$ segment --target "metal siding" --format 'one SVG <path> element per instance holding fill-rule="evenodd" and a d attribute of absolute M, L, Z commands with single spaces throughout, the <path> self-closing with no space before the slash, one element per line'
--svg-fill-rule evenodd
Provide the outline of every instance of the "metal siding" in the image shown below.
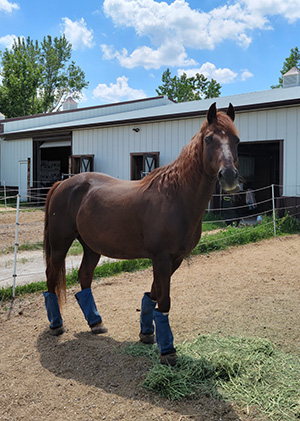
<path fill-rule="evenodd" d="M 1 186 L 5 181 L 6 186 L 19 186 L 19 161 L 24 161 L 31 157 L 31 169 L 32 167 L 32 139 L 21 139 L 23 140 L 2 141 L 1 158 Z M 32 182 L 32 170 L 31 172 L 31 184 Z"/>
<path fill-rule="evenodd" d="M 257 114 L 257 118 L 258 124 L 257 132 L 261 138 L 262 139 L 266 139 L 267 141 L 267 112 L 265 111 L 261 111 L 261 112 Z"/>
<path fill-rule="evenodd" d="M 95 171 L 100 171 L 119 178 L 130 179 L 130 153 L 155 152 L 160 151 L 160 166 L 168 164 L 178 156 L 183 146 L 188 143 L 197 131 L 199 131 L 200 125 L 205 119 L 197 119 L 175 120 L 164 122 L 125 126 L 97 129 L 82 130 L 73 132 L 73 154 L 75 155 L 95 153 Z M 137 133 L 132 130 L 136 126 L 141 130 Z"/>
<path fill-rule="evenodd" d="M 107 173 L 113 176 L 126 179 L 130 179 L 130 153 L 149 152 L 160 151 L 160 166 L 167 164 L 177 157 L 181 150 L 200 129 L 205 119 L 204 117 L 174 120 L 115 127 L 73 131 L 73 154 L 95 153 L 95 170 Z M 285 187 L 284 193 L 294 195 L 300 191 L 300 178 L 300 107 L 289 107 L 291 108 L 238 113 L 235 122 L 240 134 L 241 141 L 267 141 L 284 140 L 284 160 L 283 179 Z M 140 131 L 136 134 L 132 129 L 139 126 Z"/>
<path fill-rule="evenodd" d="M 297 117 L 297 110 L 294 108 L 288 110 L 287 116 L 286 127 L 287 138 L 289 141 L 285 143 L 284 166 L 285 170 L 284 172 L 285 176 L 286 194 L 289 195 L 293 195 L 296 190 L 297 181 L 299 182 L 299 179 L 297 180 Z"/>
<path fill-rule="evenodd" d="M 241 140 L 248 141 L 257 141 L 274 140 L 283 139 L 286 134 L 286 110 L 280 109 L 276 110 L 260 111 L 258 112 L 244 113 L 237 116 L 237 128 L 239 129 Z"/>
<path fill-rule="evenodd" d="M 287 115 L 289 111 L 288 109 L 280 109 L 276 110 L 276 139 L 287 139 Z"/>
<path fill-rule="evenodd" d="M 248 139 L 251 140 L 258 140 L 258 128 L 257 113 L 255 112 L 253 112 L 248 114 Z"/>
<path fill-rule="evenodd" d="M 277 130 L 276 125 L 278 110 L 269 110 L 271 111 L 267 112 L 267 119 L 266 136 L 268 140 L 273 140 L 278 138 L 278 134 Z"/>

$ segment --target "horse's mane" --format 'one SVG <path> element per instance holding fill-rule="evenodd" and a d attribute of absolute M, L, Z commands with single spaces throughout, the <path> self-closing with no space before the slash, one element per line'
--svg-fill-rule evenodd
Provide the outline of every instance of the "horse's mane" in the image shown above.
<path fill-rule="evenodd" d="M 208 124 L 207 119 L 203 124 L 199 132 L 192 138 L 188 144 L 184 146 L 179 156 L 174 161 L 167 165 L 157 168 L 140 181 L 140 183 L 144 191 L 153 187 L 157 187 L 159 191 L 177 190 L 179 186 L 188 184 L 195 178 L 200 176 L 203 172 L 202 158 L 203 154 L 203 140 Z M 237 136 L 238 134 L 231 118 L 222 112 L 217 112 L 217 118 L 213 123 L 215 131 L 223 131 Z"/>

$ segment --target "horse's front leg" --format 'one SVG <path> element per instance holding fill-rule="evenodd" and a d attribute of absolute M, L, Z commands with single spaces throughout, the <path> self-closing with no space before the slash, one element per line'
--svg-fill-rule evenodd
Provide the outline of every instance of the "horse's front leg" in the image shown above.
<path fill-rule="evenodd" d="M 147 343 L 153 343 L 153 341 L 146 341 L 147 337 L 151 339 L 151 334 L 154 338 L 154 330 L 153 319 L 156 327 L 156 339 L 161 355 L 161 362 L 164 364 L 175 365 L 177 360 L 176 353 L 173 342 L 173 335 L 169 323 L 170 297 L 170 280 L 173 270 L 171 258 L 168 256 L 161 256 L 153 258 L 153 271 L 154 277 L 151 292 L 145 294 L 142 301 L 141 316 L 141 330 L 140 337 L 142 342 Z M 157 301 L 157 309 L 155 307 Z"/>
<path fill-rule="evenodd" d="M 91 329 L 92 333 L 97 334 L 106 333 L 107 331 L 103 323 L 102 318 L 97 309 L 96 305 L 91 288 L 94 270 L 97 265 L 100 258 L 100 255 L 88 247 L 83 240 L 79 236 L 79 240 L 83 247 L 84 253 L 80 268 L 79 269 L 78 274 L 82 290 L 75 295 L 75 296 L 82 311 L 88 324 Z"/>

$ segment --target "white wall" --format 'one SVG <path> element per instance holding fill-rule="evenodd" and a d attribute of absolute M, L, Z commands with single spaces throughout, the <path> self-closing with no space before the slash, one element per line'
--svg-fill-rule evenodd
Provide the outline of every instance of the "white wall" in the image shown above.
<path fill-rule="evenodd" d="M 153 123 L 104 128 L 80 130 L 73 132 L 73 155 L 95 153 L 95 171 L 103 172 L 119 178 L 130 179 L 130 153 L 137 152 L 153 152 L 160 151 L 160 165 L 167 164 L 177 157 L 182 148 L 200 128 L 205 119 L 201 118 L 164 121 Z M 284 195 L 300 195 L 300 107 L 290 107 L 290 108 L 255 111 L 237 113 L 235 122 L 240 134 L 241 141 L 268 141 L 283 140 L 284 145 L 283 160 L 283 173 Z M 137 134 L 132 129 L 139 126 L 140 130 Z"/>
<path fill-rule="evenodd" d="M 122 179 L 130 179 L 130 153 L 147 152 L 160 152 L 160 165 L 165 165 L 176 158 L 185 144 L 199 131 L 205 119 L 198 117 L 131 125 L 79 130 L 73 131 L 72 150 L 73 155 L 90 154 L 95 154 L 95 171 L 103 172 Z M 281 109 L 275 109 L 243 112 L 237 113 L 235 122 L 240 134 L 241 141 L 269 141 L 284 140 L 283 170 L 284 195 L 300 195 L 300 106 Z M 18 163 L 30 157 L 32 166 L 32 139 L 2 141 L 0 157 L 1 183 L 5 180 L 6 185 L 18 186 Z M 131 129 L 137 127 L 141 130 L 137 134 Z"/>
<path fill-rule="evenodd" d="M 18 140 L 2 141 L 1 144 L 0 165 L 1 183 L 2 186 L 5 181 L 5 186 L 19 186 L 19 161 L 26 161 L 30 156 L 31 160 L 31 169 L 32 167 L 32 154 L 33 148 L 32 143 L 32 139 L 22 139 Z M 31 171 L 31 178 L 32 176 L 32 169 Z"/>
<path fill-rule="evenodd" d="M 195 118 L 194 119 L 174 120 L 162 122 L 132 125 L 115 127 L 80 130 L 73 132 L 72 146 L 74 155 L 95 153 L 95 171 L 103 172 L 121 179 L 130 179 L 130 153 L 147 152 L 160 152 L 160 166 L 168 164 L 178 156 L 182 148 L 199 130 L 205 119 Z M 137 127 L 141 130 L 137 133 L 131 129 Z"/>

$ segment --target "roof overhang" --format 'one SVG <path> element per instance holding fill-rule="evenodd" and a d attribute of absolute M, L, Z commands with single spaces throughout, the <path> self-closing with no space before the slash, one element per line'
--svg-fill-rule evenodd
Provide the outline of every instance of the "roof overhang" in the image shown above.
<path fill-rule="evenodd" d="M 73 131 L 95 128 L 120 126 L 127 125 L 133 125 L 145 123 L 201 117 L 205 116 L 210 105 L 214 102 L 226 103 L 226 108 L 221 105 L 218 109 L 222 111 L 226 111 L 229 100 L 233 102 L 238 96 L 214 98 L 209 100 L 197 101 L 206 107 L 196 111 L 189 103 L 185 103 L 189 107 L 180 107 L 183 103 L 174 105 L 170 107 L 165 106 L 156 108 L 151 115 L 143 110 L 135 110 L 128 114 L 128 118 L 121 118 L 123 113 L 103 117 L 103 118 L 80 120 L 74 124 L 74 122 L 69 125 L 65 122 L 64 125 L 54 125 L 51 127 L 41 127 L 34 129 L 22 130 L 13 132 L 3 133 L 0 136 L 5 140 L 9 140 L 25 138 L 32 138 L 48 136 L 63 136 Z M 289 98 L 284 100 L 260 102 L 256 103 L 246 103 L 234 106 L 236 113 L 243 112 L 249 112 L 259 110 L 291 107 L 296 106 L 300 106 L 300 97 L 295 98 Z"/>

